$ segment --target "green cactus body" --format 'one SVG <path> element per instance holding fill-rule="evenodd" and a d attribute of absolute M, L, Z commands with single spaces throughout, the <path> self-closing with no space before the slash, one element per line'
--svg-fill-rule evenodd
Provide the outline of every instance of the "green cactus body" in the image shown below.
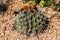
<path fill-rule="evenodd" d="M 21 32 L 21 33 L 25 33 L 27 35 L 31 35 L 31 33 L 37 34 L 38 32 L 42 32 L 43 31 L 47 28 L 48 22 L 47 18 L 45 17 L 41 11 L 35 11 L 37 10 L 36 8 L 34 12 L 30 11 L 29 10 L 24 12 L 20 11 L 18 17 L 17 15 L 16 26 L 17 30 Z"/>

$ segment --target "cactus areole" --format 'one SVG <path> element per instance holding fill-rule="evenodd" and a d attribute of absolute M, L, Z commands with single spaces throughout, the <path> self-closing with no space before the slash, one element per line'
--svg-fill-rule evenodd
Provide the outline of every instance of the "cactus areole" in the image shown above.
<path fill-rule="evenodd" d="M 40 10 L 39 12 L 37 8 L 36 6 L 36 4 L 33 8 L 33 6 L 29 8 L 31 9 L 25 10 L 23 8 L 19 11 L 19 15 L 17 16 L 16 23 L 16 27 L 18 31 L 25 34 L 30 36 L 32 34 L 30 33 L 38 34 L 40 32 L 44 32 L 47 27 L 49 22 L 47 18 L 44 16 L 44 11 L 43 14 Z"/>

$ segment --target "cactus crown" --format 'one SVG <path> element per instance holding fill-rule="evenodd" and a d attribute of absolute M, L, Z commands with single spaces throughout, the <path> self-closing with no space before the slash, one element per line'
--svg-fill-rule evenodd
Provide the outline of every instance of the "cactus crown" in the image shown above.
<path fill-rule="evenodd" d="M 27 10 L 21 9 L 21 11 L 19 11 L 19 15 L 17 16 L 16 25 L 17 30 L 20 31 L 20 32 L 25 34 L 29 36 L 32 34 L 30 33 L 38 34 L 36 33 L 42 32 L 47 28 L 48 22 L 47 18 L 45 17 L 41 11 L 38 11 L 37 6 L 36 8 L 36 4 L 33 8 L 31 6 L 30 9 Z"/>

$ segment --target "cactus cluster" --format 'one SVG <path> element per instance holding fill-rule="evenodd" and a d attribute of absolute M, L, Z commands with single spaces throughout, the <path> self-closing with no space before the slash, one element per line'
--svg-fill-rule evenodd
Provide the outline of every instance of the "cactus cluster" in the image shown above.
<path fill-rule="evenodd" d="M 38 11 L 37 6 L 36 8 L 36 4 L 33 9 L 31 7 L 29 11 L 29 9 L 24 11 L 24 9 L 21 9 L 21 11 L 19 11 L 19 15 L 17 16 L 16 23 L 16 27 L 18 31 L 25 34 L 29 36 L 32 34 L 30 33 L 38 34 L 36 33 L 43 32 L 47 27 L 49 22 L 47 18 L 45 17 L 41 11 Z"/>

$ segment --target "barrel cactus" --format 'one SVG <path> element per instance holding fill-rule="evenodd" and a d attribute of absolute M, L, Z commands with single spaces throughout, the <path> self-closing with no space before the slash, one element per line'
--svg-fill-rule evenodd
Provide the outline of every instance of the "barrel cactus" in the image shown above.
<path fill-rule="evenodd" d="M 32 8 L 31 6 L 30 9 L 26 10 L 22 8 L 19 12 L 19 14 L 16 19 L 16 27 L 18 31 L 25 34 L 29 36 L 32 34 L 30 33 L 38 34 L 36 33 L 42 32 L 47 28 L 49 20 L 48 22 L 48 19 L 43 15 L 44 13 L 40 11 L 38 11 L 38 10 L 36 6 L 36 5 Z M 27 6 L 26 5 L 26 7 L 27 7 Z"/>

